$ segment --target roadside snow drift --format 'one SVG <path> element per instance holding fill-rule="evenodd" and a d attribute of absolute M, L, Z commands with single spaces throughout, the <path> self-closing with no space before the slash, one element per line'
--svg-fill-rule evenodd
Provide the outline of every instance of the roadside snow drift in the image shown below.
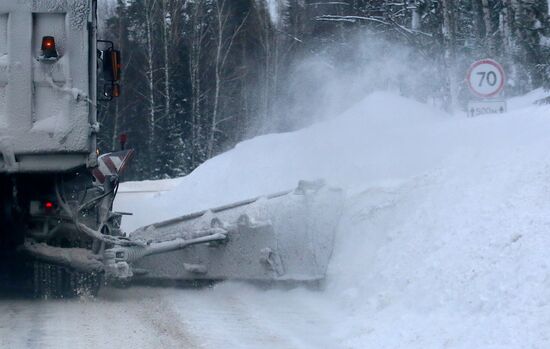
<path fill-rule="evenodd" d="M 132 184 L 122 185 L 116 209 L 135 213 L 124 225 L 127 230 L 197 210 L 294 187 L 298 180 L 324 178 L 332 185 L 343 187 L 347 193 L 347 204 L 339 229 L 324 291 L 292 290 L 260 290 L 246 284 L 224 283 L 211 290 L 187 293 L 184 298 L 176 289 L 167 297 L 175 310 L 202 340 L 199 347 L 265 348 L 550 348 L 550 178 L 550 108 L 527 103 L 534 95 L 511 101 L 508 114 L 473 118 L 447 115 L 428 106 L 387 93 L 374 93 L 339 117 L 297 132 L 259 137 L 240 144 L 234 149 L 207 162 L 187 177 L 163 185 L 166 191 L 161 193 L 129 194 L 125 192 Z M 155 183 L 149 183 L 150 190 L 155 190 Z"/>

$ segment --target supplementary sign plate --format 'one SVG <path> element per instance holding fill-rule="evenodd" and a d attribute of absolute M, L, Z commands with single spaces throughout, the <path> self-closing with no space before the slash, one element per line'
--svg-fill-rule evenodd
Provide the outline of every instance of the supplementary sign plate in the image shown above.
<path fill-rule="evenodd" d="M 485 100 L 481 101 L 473 101 L 469 102 L 468 107 L 468 116 L 471 117 L 487 114 L 501 114 L 506 112 L 507 108 L 506 101 L 504 100 Z"/>

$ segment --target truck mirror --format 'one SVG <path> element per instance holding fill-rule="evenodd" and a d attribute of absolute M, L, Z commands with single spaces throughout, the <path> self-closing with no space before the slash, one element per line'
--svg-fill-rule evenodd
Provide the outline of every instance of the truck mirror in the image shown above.
<path fill-rule="evenodd" d="M 113 41 L 102 40 L 98 40 L 98 45 L 106 46 L 107 47 L 98 51 L 98 59 L 101 69 L 101 73 L 99 80 L 104 83 L 103 86 L 103 95 L 105 98 L 101 101 L 110 101 L 114 98 L 121 96 L 121 88 L 118 82 L 121 80 L 121 65 L 122 67 L 121 58 L 121 52 L 115 49 Z"/>
<path fill-rule="evenodd" d="M 120 51 L 110 48 L 102 52 L 103 60 L 103 70 L 104 76 L 107 81 L 116 82 L 120 80 L 121 74 L 121 56 Z"/>
<path fill-rule="evenodd" d="M 119 81 L 121 76 L 121 66 L 122 68 L 121 59 L 121 55 L 120 51 L 114 49 L 111 53 L 113 65 L 113 69 L 115 73 L 114 75 L 115 79 L 113 80 L 118 81 Z"/>

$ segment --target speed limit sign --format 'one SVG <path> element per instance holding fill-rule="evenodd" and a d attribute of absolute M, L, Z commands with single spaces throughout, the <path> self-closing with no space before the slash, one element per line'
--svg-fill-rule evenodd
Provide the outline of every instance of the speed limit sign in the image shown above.
<path fill-rule="evenodd" d="M 496 96 L 503 90 L 505 81 L 505 76 L 503 67 L 497 62 L 491 59 L 483 59 L 485 60 L 480 60 L 472 64 L 469 69 L 467 75 L 467 81 L 472 92 L 479 97 L 487 98 Z"/>

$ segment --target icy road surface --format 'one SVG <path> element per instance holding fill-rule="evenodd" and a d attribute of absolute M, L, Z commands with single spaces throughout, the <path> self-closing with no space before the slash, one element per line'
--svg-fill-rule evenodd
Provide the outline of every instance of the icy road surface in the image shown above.
<path fill-rule="evenodd" d="M 324 289 L 262 289 L 246 284 L 229 282 L 202 289 L 151 288 L 105 289 L 93 300 L 35 302 L 17 299 L 0 299 L 0 347 L 5 348 L 185 348 L 385 349 L 471 348 L 498 349 L 550 349 L 550 106 L 532 106 L 532 101 L 542 96 L 539 90 L 529 95 L 510 102 L 510 113 L 471 119 L 447 115 L 433 108 L 386 93 L 373 94 L 341 116 L 294 133 L 263 136 L 240 144 L 234 149 L 211 160 L 181 180 L 122 184 L 116 209 L 137 213 L 124 223 L 127 230 L 192 211 L 294 187 L 299 179 L 325 178 L 331 185 L 342 186 L 348 195 Z"/>
<path fill-rule="evenodd" d="M 14 298 L 0 300 L 0 348 L 170 348 L 196 348 L 181 322 L 163 299 L 162 290 L 133 288 L 128 290 L 110 289 L 103 290 L 97 299 L 34 301 Z"/>
<path fill-rule="evenodd" d="M 126 290 L 109 288 L 102 290 L 97 299 L 37 301 L 10 299 L 0 299 L 0 348 L 73 348 L 181 348 L 185 349 L 210 348 L 339 348 L 338 344 L 325 341 L 325 333 L 330 330 L 332 317 L 327 318 L 327 308 L 320 309 L 311 301 L 309 291 L 301 290 L 289 296 L 282 290 L 258 290 L 247 285 L 229 284 L 205 289 L 185 289 L 134 287 Z M 285 304 L 279 304 L 281 296 L 287 300 Z"/>

